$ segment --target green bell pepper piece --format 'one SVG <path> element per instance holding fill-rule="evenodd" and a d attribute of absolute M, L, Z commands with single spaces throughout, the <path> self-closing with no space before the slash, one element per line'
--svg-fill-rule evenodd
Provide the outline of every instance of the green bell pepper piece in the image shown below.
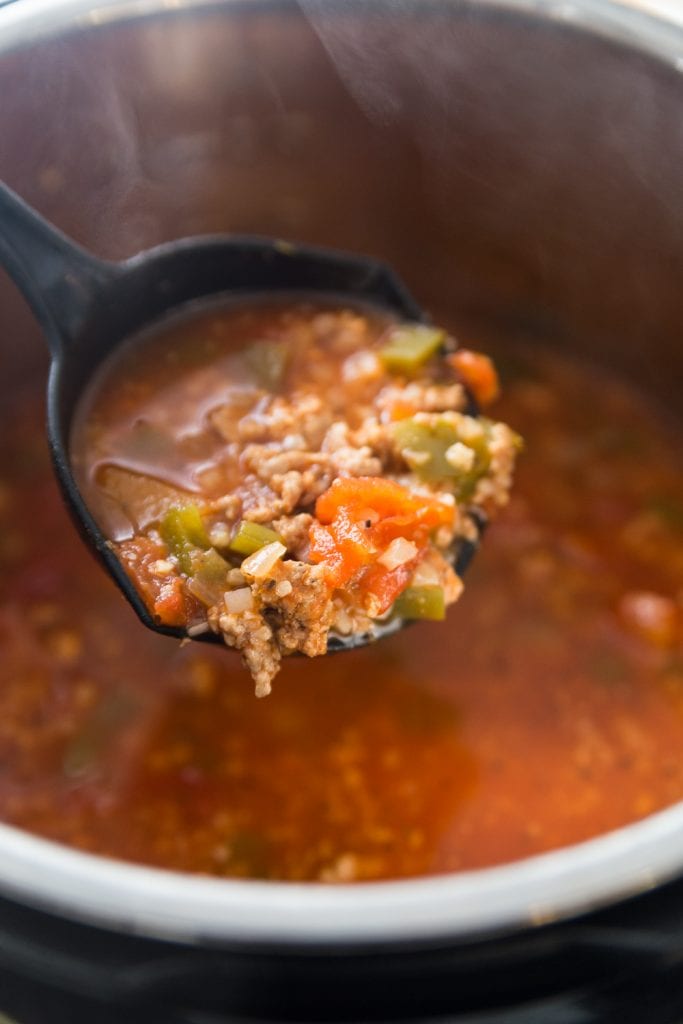
<path fill-rule="evenodd" d="M 207 550 L 211 545 L 198 506 L 194 504 L 169 509 L 161 521 L 159 528 L 160 535 L 172 554 L 177 558 L 179 567 L 183 573 L 189 575 L 192 571 L 192 555 L 196 548 Z"/>
<path fill-rule="evenodd" d="M 436 585 L 426 585 L 424 586 L 409 586 L 399 595 L 394 604 L 394 611 L 397 616 L 406 619 L 419 619 L 439 621 L 445 619 L 445 601 L 443 588 Z"/>
<path fill-rule="evenodd" d="M 227 577 L 230 567 L 228 563 L 213 547 L 208 550 L 197 553 L 192 560 L 192 574 L 188 584 L 188 590 L 208 607 L 215 606 L 229 588 Z"/>
<path fill-rule="evenodd" d="M 282 543 L 281 537 L 273 530 L 260 524 L 244 520 L 239 523 L 237 531 L 228 548 L 235 553 L 247 556 L 267 545 L 274 542 Z"/>
<path fill-rule="evenodd" d="M 452 480 L 455 496 L 459 499 L 468 499 L 473 492 L 477 482 L 488 469 L 490 462 L 489 439 L 489 421 L 479 417 L 482 433 L 479 437 L 464 436 L 452 421 L 444 417 L 431 424 L 423 423 L 411 418 L 398 421 L 394 426 L 394 438 L 397 446 L 413 471 L 424 481 Z M 474 460 L 471 467 L 465 470 L 451 464 L 446 457 L 447 450 L 458 441 L 474 451 Z"/>
<path fill-rule="evenodd" d="M 379 351 L 379 356 L 387 370 L 396 372 L 410 374 L 416 371 L 434 355 L 443 343 L 446 336 L 442 329 L 420 324 L 395 326 L 389 333 L 388 342 Z"/>

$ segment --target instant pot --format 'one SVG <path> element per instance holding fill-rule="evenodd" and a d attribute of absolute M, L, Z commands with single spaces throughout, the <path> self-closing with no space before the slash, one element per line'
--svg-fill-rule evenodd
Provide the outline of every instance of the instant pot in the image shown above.
<path fill-rule="evenodd" d="M 280 236 L 376 254 L 394 264 L 424 307 L 457 308 L 460 317 L 584 352 L 637 379 L 676 414 L 683 394 L 683 29 L 605 0 L 26 0 L 0 9 L 0 176 L 62 229 L 102 257 L 116 259 L 180 235 L 230 231 Z M 683 805 L 592 841 L 503 867 L 415 881 L 325 886 L 218 880 L 144 868 L 95 857 L 0 826 L 0 1010 L 21 1023 L 214 1024 L 230 1021 L 456 1021 L 471 1024 L 681 1024 L 683 1010 Z M 36 326 L 8 278 L 0 279 L 0 393 L 28 380 L 43 389 L 47 360 Z"/>

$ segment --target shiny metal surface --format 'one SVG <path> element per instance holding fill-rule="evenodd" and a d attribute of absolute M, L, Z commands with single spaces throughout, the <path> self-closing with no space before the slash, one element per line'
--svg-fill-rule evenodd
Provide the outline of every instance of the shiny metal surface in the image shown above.
<path fill-rule="evenodd" d="M 550 343 L 570 345 L 634 375 L 676 413 L 683 388 L 680 284 L 683 279 L 683 76 L 683 32 L 605 0 L 445 2 L 424 4 L 292 2 L 37 2 L 0 9 L 0 175 L 59 226 L 103 257 L 116 258 L 184 234 L 226 230 L 280 235 L 368 252 L 393 262 L 424 307 L 456 310 L 462 322 L 528 332 Z M 80 854 L 0 826 L 0 888 L 30 903 L 132 932 L 263 945 L 371 944 L 469 939 L 564 918 L 646 889 L 683 871 L 683 806 L 591 842 L 505 867 L 442 878 L 345 888 L 219 881 L 139 868 Z M 39 340 L 20 301 L 3 279 L 0 289 L 0 342 L 6 386 L 31 377 L 42 390 L 44 362 Z"/>

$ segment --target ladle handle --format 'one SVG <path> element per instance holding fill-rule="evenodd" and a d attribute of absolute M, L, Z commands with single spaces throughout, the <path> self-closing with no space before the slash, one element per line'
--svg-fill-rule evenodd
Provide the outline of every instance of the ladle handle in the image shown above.
<path fill-rule="evenodd" d="M 5 184 L 0 181 L 0 265 L 5 268 L 23 294 L 45 331 L 53 355 L 76 336 L 94 299 L 104 291 L 118 269 L 116 265 L 99 260 L 78 246 L 36 212 Z"/>

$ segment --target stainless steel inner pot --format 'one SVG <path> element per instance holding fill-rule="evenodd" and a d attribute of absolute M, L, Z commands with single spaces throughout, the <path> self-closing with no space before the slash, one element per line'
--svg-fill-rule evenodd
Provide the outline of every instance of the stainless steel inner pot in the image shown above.
<path fill-rule="evenodd" d="M 62 228 L 103 257 L 117 258 L 179 235 L 218 231 L 258 232 L 370 252 L 394 263 L 424 307 L 452 308 L 463 321 L 528 332 L 544 343 L 571 346 L 639 378 L 675 411 L 682 394 L 681 289 L 683 278 L 683 32 L 604 0 L 424 0 L 420 2 L 295 0 L 139 0 L 36 0 L 0 9 L 0 176 Z M 268 948 L 465 940 L 534 927 L 623 899 L 683 872 L 683 805 L 679 805 L 623 830 L 577 846 L 500 868 L 438 878 L 350 887 L 222 881 L 142 868 L 78 853 L 0 825 L 0 892 L 19 902 L 122 932 Z M 0 279 L 0 391 L 28 378 L 42 390 L 47 360 L 37 330 L 8 279 Z"/>

